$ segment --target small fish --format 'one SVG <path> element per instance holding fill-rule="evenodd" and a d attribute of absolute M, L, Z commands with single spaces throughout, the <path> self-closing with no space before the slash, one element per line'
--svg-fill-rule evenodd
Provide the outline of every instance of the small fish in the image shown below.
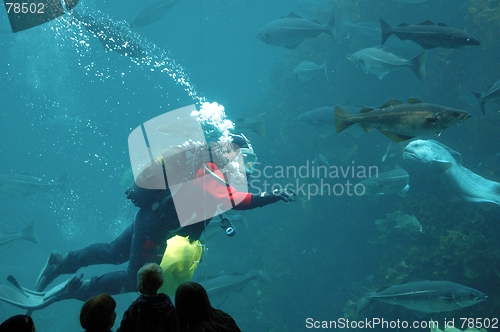
<path fill-rule="evenodd" d="M 371 177 L 358 183 L 363 186 L 365 196 L 366 195 L 373 195 L 377 196 L 386 195 L 392 195 L 396 194 L 400 196 L 405 197 L 410 187 L 409 184 L 409 176 L 407 172 L 402 168 L 398 165 L 395 169 L 385 172 L 380 173 L 375 177 Z"/>
<path fill-rule="evenodd" d="M 56 180 L 48 180 L 36 177 L 28 173 L 24 172 L 25 173 L 10 173 L 0 174 L 0 193 L 6 195 L 22 198 L 26 197 L 36 192 L 44 190 L 49 190 L 55 188 L 65 190 L 67 177 L 66 173 Z"/>
<path fill-rule="evenodd" d="M 396 221 L 396 224 L 394 228 L 403 230 L 408 233 L 410 234 L 417 233 L 422 233 L 422 227 L 420 223 L 416 217 L 412 215 L 413 216 L 411 216 L 400 211 L 399 211 L 394 213 L 394 214 L 390 216 L 391 219 Z"/>
<path fill-rule="evenodd" d="M 254 269 L 245 274 L 234 273 L 217 277 L 209 277 L 207 278 L 201 277 L 197 280 L 206 290 L 209 296 L 210 301 L 212 305 L 217 308 L 225 301 L 230 294 L 241 291 L 251 280 L 257 280 L 270 285 L 271 280 L 267 272 L 263 268 L 263 262 L 259 258 L 254 267 Z"/>
<path fill-rule="evenodd" d="M 324 33 L 330 36 L 335 44 L 338 38 L 335 29 L 335 19 L 333 14 L 328 24 L 324 25 L 316 20 L 309 20 L 301 17 L 292 12 L 287 17 L 283 17 L 267 24 L 257 33 L 257 38 L 265 43 L 269 45 L 284 47 L 290 49 L 295 49 L 303 40 L 310 38 L 314 38 Z"/>
<path fill-rule="evenodd" d="M 369 291 L 358 301 L 357 308 L 358 315 L 372 301 L 377 301 L 389 304 L 402 306 L 407 309 L 415 311 L 424 314 L 448 312 L 471 306 L 486 300 L 487 296 L 483 293 L 475 289 L 459 284 L 447 281 L 416 281 L 402 284 L 390 287 L 380 292 L 373 292 Z"/>
<path fill-rule="evenodd" d="M 478 101 L 480 106 L 480 108 L 483 114 L 485 114 L 485 105 L 486 101 L 496 101 L 500 100 L 500 80 L 499 80 L 493 84 L 483 93 L 481 93 L 473 91 L 472 92 Z"/>
<path fill-rule="evenodd" d="M 0 249 L 4 249 L 10 247 L 16 243 L 20 240 L 25 240 L 30 241 L 36 244 L 40 244 L 40 243 L 35 233 L 34 228 L 34 222 L 31 222 L 25 229 L 19 232 L 0 233 Z"/>
<path fill-rule="evenodd" d="M 170 9 L 179 1 L 176 0 L 158 0 L 150 3 L 141 9 L 134 18 L 130 24 L 130 27 L 133 28 L 140 27 L 148 25 L 165 17 Z"/>
<path fill-rule="evenodd" d="M 382 19 L 380 19 L 380 23 L 382 31 L 382 40 L 381 44 L 384 44 L 388 37 L 394 34 L 401 40 L 411 40 L 416 43 L 421 45 L 425 49 L 430 49 L 438 47 L 445 48 L 461 48 L 480 45 L 480 41 L 475 37 L 462 30 L 450 27 L 442 23 L 436 24 L 428 20 L 416 25 L 410 25 L 403 23 L 394 28 L 389 25 Z"/>
<path fill-rule="evenodd" d="M 397 212 L 387 214 L 387 218 L 384 220 L 375 220 L 376 225 L 381 226 L 385 226 L 385 227 L 394 225 L 394 229 L 398 229 L 404 231 L 406 234 L 411 235 L 417 233 L 422 233 L 422 226 L 418 220 L 415 216 L 411 216 L 400 211 L 395 211 Z"/>
<path fill-rule="evenodd" d="M 336 132 L 339 133 L 353 124 L 357 123 L 367 132 L 375 128 L 395 142 L 401 142 L 415 137 L 420 135 L 433 134 L 439 135 L 445 129 L 469 118 L 470 114 L 464 111 L 433 104 L 423 103 L 418 100 L 410 98 L 408 104 L 404 104 L 396 100 L 392 100 L 383 105 L 378 109 L 373 109 L 365 106 L 357 115 L 350 114 L 339 106 L 335 107 L 336 127 Z"/>
<path fill-rule="evenodd" d="M 330 165 L 326 157 L 320 153 L 317 153 L 313 161 L 314 166 L 319 167 L 326 167 L 327 169 L 331 166 Z"/>
<path fill-rule="evenodd" d="M 356 52 L 350 57 L 351 62 L 356 66 L 368 73 L 375 75 L 381 80 L 389 73 L 392 72 L 401 71 L 409 67 L 421 81 L 425 81 L 425 65 L 428 52 L 424 51 L 419 55 L 410 61 L 406 59 L 395 55 L 384 48 L 378 47 L 372 47 L 370 48 L 366 48 Z"/>
<path fill-rule="evenodd" d="M 305 83 L 310 81 L 320 73 L 324 73 L 327 80 L 328 80 L 328 76 L 326 64 L 326 58 L 322 65 L 321 65 L 308 61 L 302 61 L 294 70 L 294 74 L 297 79 L 301 82 Z"/>
<path fill-rule="evenodd" d="M 265 113 L 260 113 L 254 118 L 240 118 L 235 121 L 235 130 L 239 131 L 243 131 L 247 129 L 251 130 L 264 138 L 267 138 L 267 135 L 265 119 Z"/>
<path fill-rule="evenodd" d="M 315 157 L 312 163 L 313 163 L 314 166 L 319 167 L 326 167 L 326 169 L 329 169 L 330 165 L 327 158 L 323 155 L 320 153 L 319 148 L 318 149 L 316 142 L 315 145 L 316 155 Z"/>

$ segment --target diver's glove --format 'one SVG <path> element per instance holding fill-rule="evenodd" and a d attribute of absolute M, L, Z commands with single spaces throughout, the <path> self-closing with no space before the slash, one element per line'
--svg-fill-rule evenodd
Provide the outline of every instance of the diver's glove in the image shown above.
<path fill-rule="evenodd" d="M 285 189 L 284 191 L 275 188 L 271 194 L 263 192 L 259 195 L 252 195 L 252 205 L 261 207 L 282 200 L 286 202 L 295 201 L 296 194 L 293 190 L 289 189 Z"/>

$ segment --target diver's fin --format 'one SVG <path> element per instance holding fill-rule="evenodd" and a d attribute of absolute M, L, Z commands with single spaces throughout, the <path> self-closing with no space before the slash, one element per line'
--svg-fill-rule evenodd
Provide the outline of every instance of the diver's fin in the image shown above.
<path fill-rule="evenodd" d="M 26 293 L 30 291 L 28 290 L 23 288 L 15 278 L 11 275 L 10 274 L 7 278 L 8 281 L 10 282 L 18 289 L 27 296 L 29 297 L 30 295 Z M 31 316 L 34 310 L 33 308 L 28 308 L 25 314 L 26 315 Z M 45 293 L 36 292 L 33 292 L 33 295 L 40 295 L 43 299 L 43 294 Z"/>
<path fill-rule="evenodd" d="M 43 298 L 46 293 L 38 293 L 27 290 L 19 284 L 19 283 L 12 275 L 8 275 L 7 280 L 15 286 L 17 290 L 16 290 L 5 285 L 0 285 L 0 300 L 21 308 L 26 309 L 36 308 L 43 304 Z"/>
<path fill-rule="evenodd" d="M 81 287 L 83 274 L 80 276 L 74 275 L 66 281 L 58 285 L 46 292 L 38 292 L 30 290 L 21 286 L 13 276 L 8 276 L 8 281 L 12 283 L 16 288 L 16 290 L 5 285 L 0 285 L 0 300 L 18 307 L 31 311 L 44 308 L 53 303 L 70 297 L 69 294 L 73 293 Z"/>
<path fill-rule="evenodd" d="M 8 281 L 19 290 L 24 294 L 29 297 L 36 298 L 42 298 L 45 296 L 46 292 L 39 292 L 27 289 L 20 285 L 20 284 L 14 276 L 10 275 L 7 278 Z"/>
<path fill-rule="evenodd" d="M 65 12 L 61 1 L 47 0 L 36 2 L 27 2 L 23 3 L 13 2 L 9 0 L 4 0 L 4 3 L 13 33 L 21 31 L 35 27 L 55 19 L 63 15 Z M 69 11 L 76 6 L 79 0 L 65 0 L 66 9 Z"/>
<path fill-rule="evenodd" d="M 5 285 L 0 285 L 0 300 L 18 307 L 25 309 L 35 308 L 39 306 L 43 302 L 37 299 L 33 299 L 25 294 L 18 291 Z"/>

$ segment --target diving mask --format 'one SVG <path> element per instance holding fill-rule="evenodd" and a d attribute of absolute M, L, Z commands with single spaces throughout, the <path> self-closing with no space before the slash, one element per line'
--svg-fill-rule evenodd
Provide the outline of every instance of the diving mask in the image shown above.
<path fill-rule="evenodd" d="M 253 175 L 255 165 L 257 162 L 257 157 L 249 141 L 244 134 L 231 134 L 232 143 L 236 145 L 236 148 L 242 158 L 245 168 L 245 172 L 247 176 Z"/>
<path fill-rule="evenodd" d="M 240 151 L 243 161 L 245 167 L 245 171 L 247 175 L 252 175 L 255 169 L 255 165 L 256 165 L 258 159 L 256 154 L 254 152 L 253 154 L 253 149 L 246 148 L 242 148 L 238 151 Z"/>

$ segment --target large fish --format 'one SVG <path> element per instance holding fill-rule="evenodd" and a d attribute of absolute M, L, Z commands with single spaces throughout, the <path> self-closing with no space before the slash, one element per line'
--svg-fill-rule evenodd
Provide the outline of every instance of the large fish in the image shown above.
<path fill-rule="evenodd" d="M 126 27 L 122 27 L 111 20 L 103 20 L 99 21 L 90 15 L 82 16 L 73 10 L 71 17 L 77 21 L 84 29 L 93 34 L 94 37 L 98 38 L 101 43 L 107 51 L 114 51 L 128 57 L 137 58 L 142 58 L 146 57 L 146 51 L 140 44 L 139 37 Z"/>
<path fill-rule="evenodd" d="M 19 232 L 0 233 L 0 249 L 4 249 L 13 245 L 21 240 L 25 240 L 30 241 L 36 244 L 40 244 L 34 230 L 34 222 L 31 222 L 25 229 Z"/>
<path fill-rule="evenodd" d="M 471 306 L 487 299 L 485 294 L 475 289 L 459 284 L 447 281 L 418 281 L 392 286 L 380 292 L 369 292 L 358 301 L 357 308 L 359 314 L 371 301 L 377 301 L 389 304 L 402 306 L 410 310 L 425 314 L 447 312 Z"/>
<path fill-rule="evenodd" d="M 230 294 L 241 291 L 251 280 L 257 280 L 270 285 L 271 280 L 267 272 L 263 270 L 263 264 L 261 259 L 259 259 L 256 264 L 253 270 L 245 274 L 234 273 L 218 277 L 201 278 L 197 281 L 206 289 L 210 299 L 211 304 L 215 307 L 219 307 L 227 298 Z"/>
<path fill-rule="evenodd" d="M 374 177 L 371 177 L 360 182 L 359 184 L 363 186 L 365 196 L 366 195 L 373 195 L 377 196 L 384 195 L 392 195 L 396 194 L 400 196 L 405 197 L 409 189 L 409 176 L 407 172 L 402 168 L 398 166 L 394 169 L 386 172 L 383 172 Z"/>
<path fill-rule="evenodd" d="M 141 9 L 134 18 L 130 24 L 131 28 L 139 27 L 148 25 L 165 17 L 170 9 L 179 1 L 175 0 L 158 0 L 150 3 Z"/>
<path fill-rule="evenodd" d="M 378 47 L 372 47 L 360 50 L 351 55 L 350 59 L 353 64 L 366 72 L 377 76 L 381 81 L 388 73 L 392 72 L 401 71 L 409 67 L 421 81 L 425 81 L 425 66 L 427 55 L 426 50 L 412 60 L 408 60 L 398 56 L 388 51 L 384 48 Z"/>
<path fill-rule="evenodd" d="M 56 188 L 65 189 L 66 184 L 67 174 L 63 174 L 58 180 L 48 180 L 36 177 L 28 173 L 24 172 L 25 173 L 12 173 L 0 174 L 0 193 L 6 195 L 14 196 L 19 198 L 26 197 L 36 192 Z"/>
<path fill-rule="evenodd" d="M 357 115 L 350 114 L 339 106 L 335 107 L 336 127 L 336 132 L 339 133 L 353 124 L 357 123 L 366 131 L 371 131 L 374 127 L 395 142 L 399 142 L 413 138 L 420 135 L 436 134 L 439 135 L 443 130 L 464 120 L 469 118 L 470 114 L 464 111 L 433 104 L 423 103 L 418 100 L 409 98 L 408 104 L 404 104 L 396 100 L 392 100 L 383 105 L 378 109 L 373 109 L 365 106 Z"/>
<path fill-rule="evenodd" d="M 436 24 L 428 20 L 422 23 L 415 25 L 410 25 L 403 23 L 394 28 L 392 27 L 382 19 L 380 19 L 380 23 L 382 31 L 382 44 L 393 34 L 402 40 L 411 40 L 416 43 L 421 45 L 425 49 L 430 49 L 438 47 L 445 48 L 462 48 L 472 46 L 480 45 L 480 41 L 472 35 L 464 31 L 446 25 L 442 23 Z"/>
<path fill-rule="evenodd" d="M 428 174 L 438 175 L 445 181 L 447 185 L 466 201 L 475 202 L 491 202 L 500 205 L 500 183 L 488 180 L 477 174 L 462 166 L 462 159 L 459 153 L 436 141 L 432 140 L 416 140 L 409 143 L 404 150 L 403 159 L 410 165 L 412 164 Z"/>
<path fill-rule="evenodd" d="M 478 101 L 480 106 L 480 108 L 483 114 L 485 114 L 485 105 L 486 101 L 496 101 L 500 100 L 500 80 L 499 80 L 493 84 L 483 93 L 481 93 L 473 91 L 472 92 Z"/>
<path fill-rule="evenodd" d="M 264 26 L 257 34 L 258 39 L 269 45 L 284 47 L 290 49 L 295 49 L 304 40 L 308 38 L 314 38 L 324 33 L 330 36 L 335 44 L 337 40 L 337 35 L 335 31 L 335 19 L 333 14 L 328 24 L 324 25 L 316 20 L 309 20 L 301 17 L 292 12 L 286 17 L 281 18 L 271 22 Z"/>

